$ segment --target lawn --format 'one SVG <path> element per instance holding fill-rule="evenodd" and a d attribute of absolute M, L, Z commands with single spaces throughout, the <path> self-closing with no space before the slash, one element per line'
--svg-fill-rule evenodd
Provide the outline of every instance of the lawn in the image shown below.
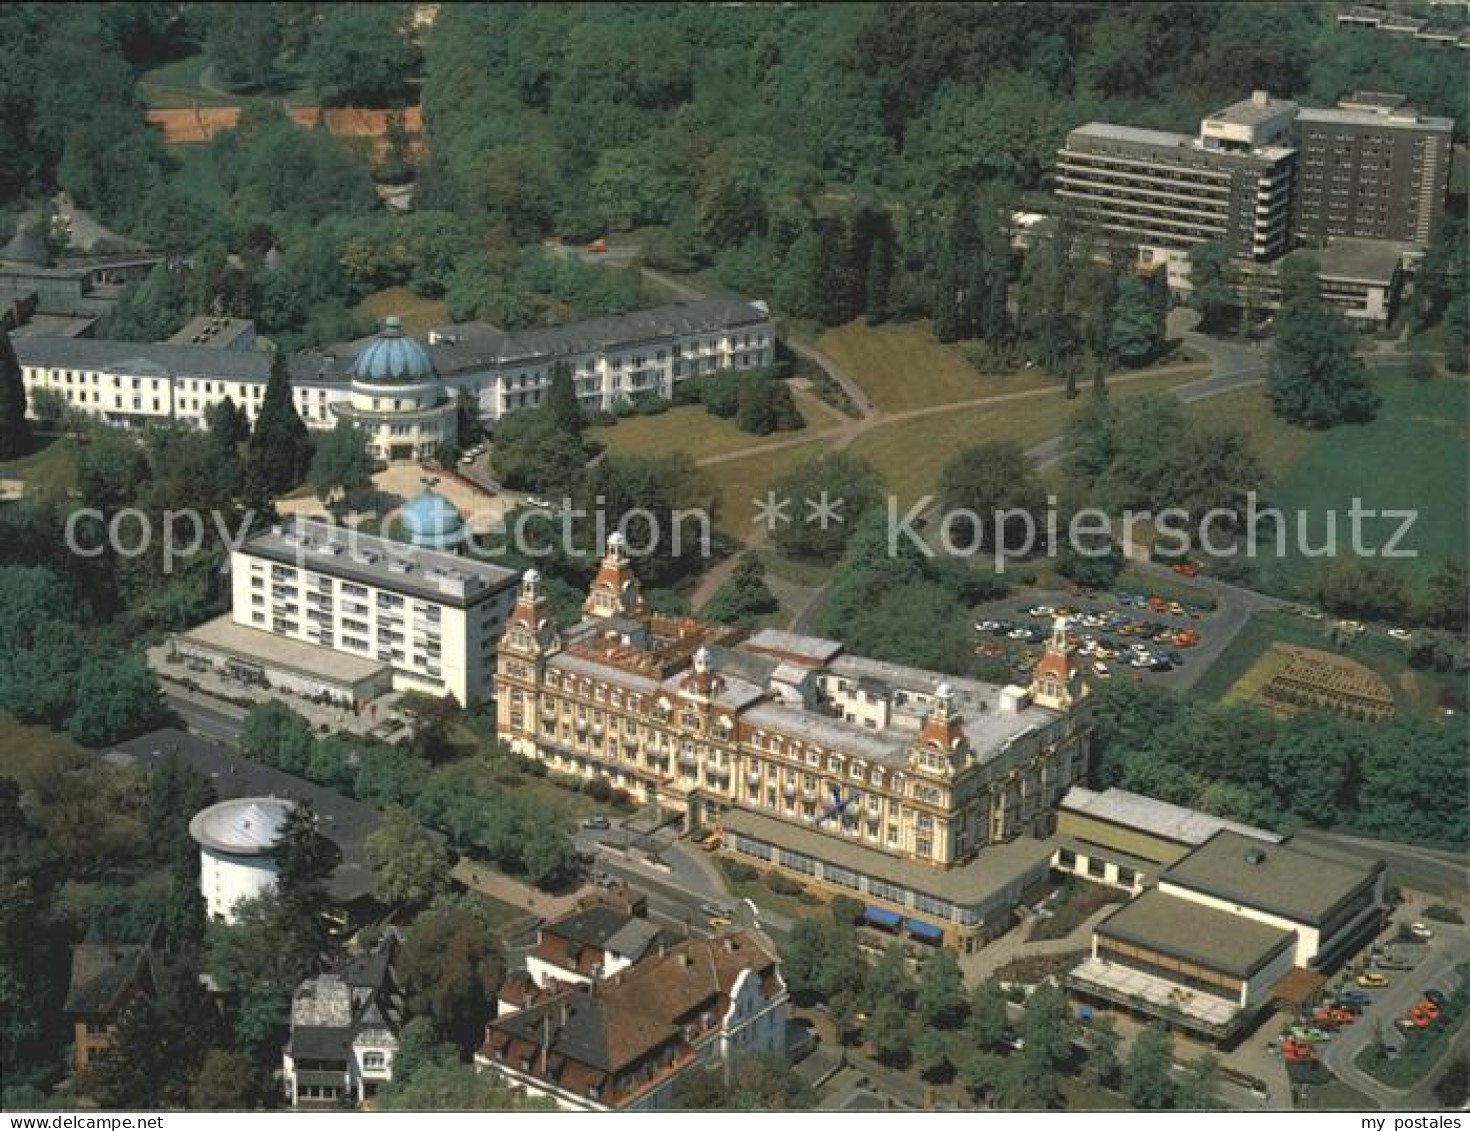
<path fill-rule="evenodd" d="M 147 107 L 161 109 L 217 108 L 242 106 L 251 94 L 222 94 L 203 88 L 200 78 L 209 65 L 207 56 L 202 52 L 172 61 L 143 73 L 137 81 L 138 93 Z M 280 89 L 272 96 L 278 101 L 283 99 L 289 106 L 310 105 L 314 100 L 312 93 L 291 76 L 285 75 Z"/>
<path fill-rule="evenodd" d="M 752 523 L 756 500 L 763 497 L 772 480 L 786 471 L 825 452 L 828 447 L 815 435 L 811 442 L 724 462 L 706 469 L 706 477 L 714 495 L 715 525 L 721 530 L 739 539 L 747 539 L 758 532 Z M 800 437 L 806 433 L 794 433 L 787 436 Z"/>
<path fill-rule="evenodd" d="M 731 861 L 717 854 L 714 858 L 723 876 L 731 896 L 737 899 L 749 899 L 760 907 L 790 918 L 823 918 L 829 916 L 827 897 L 811 891 L 802 896 L 774 892 L 765 881 L 765 877 L 781 873 L 761 872 L 755 880 L 737 880 L 731 875 Z M 741 860 L 739 867 L 748 868 L 752 867 Z"/>
<path fill-rule="evenodd" d="M 701 405 L 682 405 L 653 416 L 633 416 L 622 418 L 615 424 L 589 429 L 588 436 L 605 444 L 618 455 L 646 458 L 660 458 L 683 452 L 696 459 L 723 455 L 779 441 L 814 436 L 827 429 L 832 423 L 831 417 L 822 414 L 829 411 L 805 391 L 795 390 L 799 407 L 808 424 L 805 429 L 760 436 L 741 431 L 733 421 L 710 414 Z"/>
<path fill-rule="evenodd" d="M 1375 1111 L 1376 1101 L 1334 1077 L 1328 1082 L 1318 1085 L 1300 1085 L 1295 1110 L 1328 1111 Z"/>
<path fill-rule="evenodd" d="M 450 320 L 444 301 L 417 295 L 406 286 L 387 288 L 369 295 L 353 308 L 354 313 L 368 316 L 380 322 L 389 315 L 397 314 L 402 320 L 403 326 L 408 334 L 424 338 L 431 328 L 448 324 Z"/>
<path fill-rule="evenodd" d="M 32 788 L 37 775 L 49 772 L 58 766 L 67 766 L 92 761 L 94 757 L 64 734 L 42 727 L 26 726 L 7 713 L 0 712 L 0 751 L 4 751 L 3 762 L 3 773 L 16 779 L 23 788 Z"/>
<path fill-rule="evenodd" d="M 978 374 L 959 346 L 944 344 L 935 339 L 924 322 L 869 325 L 860 320 L 826 331 L 814 344 L 856 380 L 880 410 L 899 411 L 978 398 L 1055 383 L 1053 379 L 1033 370 L 1008 375 Z"/>
<path fill-rule="evenodd" d="M 859 436 L 848 450 L 872 464 L 881 473 L 888 488 L 905 506 L 923 496 L 937 491 L 942 468 L 964 448 L 987 441 L 1011 440 L 1026 449 L 1059 434 L 1083 400 L 1067 400 L 1059 387 L 1052 392 L 1002 404 L 975 406 L 880 425 Z M 1125 397 L 1168 388 L 1200 377 L 1202 368 L 1138 379 L 1114 387 L 1111 396 Z"/>
<path fill-rule="evenodd" d="M 200 86 L 200 77 L 209 63 L 203 52 L 175 60 L 143 73 L 138 79 L 137 89 L 146 106 L 163 109 L 202 107 L 225 107 L 242 105 L 243 101 L 241 97 L 221 96 Z"/>
<path fill-rule="evenodd" d="M 38 434 L 36 438 L 37 450 L 26 456 L 15 460 L 0 462 L 0 479 L 20 479 L 26 483 L 28 492 L 59 499 L 76 490 L 79 482 L 75 457 L 77 446 L 73 440 Z"/>
<path fill-rule="evenodd" d="M 1367 563 L 1392 568 L 1411 580 L 1422 581 L 1445 559 L 1466 557 L 1465 519 L 1470 468 L 1470 383 L 1447 378 L 1420 383 L 1398 375 L 1380 374 L 1376 383 L 1384 401 L 1377 419 L 1365 425 L 1340 427 L 1313 437 L 1271 492 L 1271 502 L 1288 515 L 1297 512 L 1310 547 L 1324 546 L 1334 514 L 1340 554 L 1351 552 L 1348 511 L 1355 498 L 1371 509 L 1412 511 L 1416 518 L 1398 548 L 1418 555 L 1411 558 L 1374 558 Z M 1307 580 L 1320 565 L 1322 558 L 1304 558 L 1289 537 L 1287 557 L 1275 562 L 1261 559 L 1263 567 L 1277 569 L 1291 581 Z M 1370 549 L 1381 548 L 1400 526 L 1398 518 L 1363 520 L 1363 545 Z"/>
<path fill-rule="evenodd" d="M 1185 414 L 1202 424 L 1217 425 L 1244 432 L 1249 437 L 1252 449 L 1260 461 L 1270 483 L 1279 482 L 1291 472 L 1312 446 L 1317 434 L 1288 425 L 1275 416 L 1263 386 L 1253 386 L 1239 389 L 1185 406 Z"/>
<path fill-rule="evenodd" d="M 1380 674 L 1393 691 L 1398 710 L 1409 715 L 1436 717 L 1442 699 L 1462 705 L 1464 701 L 1463 685 L 1453 674 L 1414 670 L 1407 665 L 1405 649 L 1400 644 L 1374 632 L 1365 633 L 1346 648 L 1333 644 L 1328 621 L 1312 621 L 1282 611 L 1258 613 L 1250 619 L 1193 688 L 1192 694 L 1209 700 L 1238 699 L 1241 692 L 1240 683 L 1276 642 L 1319 649 L 1353 659 Z"/>

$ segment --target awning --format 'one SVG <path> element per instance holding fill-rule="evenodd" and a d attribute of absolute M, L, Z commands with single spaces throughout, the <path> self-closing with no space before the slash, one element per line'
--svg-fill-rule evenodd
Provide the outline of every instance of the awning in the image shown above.
<path fill-rule="evenodd" d="M 863 917 L 866 921 L 878 926 L 890 928 L 898 927 L 903 920 L 899 914 L 875 906 L 869 905 L 864 908 Z"/>
<path fill-rule="evenodd" d="M 903 925 L 910 933 L 919 938 L 937 942 L 942 941 L 943 937 L 943 932 L 941 928 L 912 918 L 903 920 Z"/>

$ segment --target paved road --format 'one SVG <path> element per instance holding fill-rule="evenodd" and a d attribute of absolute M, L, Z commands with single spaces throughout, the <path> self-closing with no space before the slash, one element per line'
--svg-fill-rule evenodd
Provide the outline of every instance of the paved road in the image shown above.
<path fill-rule="evenodd" d="M 1436 925 L 1436 936 L 1427 949 L 1427 955 L 1414 970 L 1393 974 L 1390 986 L 1376 994 L 1372 1004 L 1357 1021 L 1327 1045 L 1322 1053 L 1322 1062 L 1338 1077 L 1390 1110 L 1404 1110 L 1438 1106 L 1432 1098 L 1432 1086 L 1452 1048 L 1464 1048 L 1467 1030 L 1463 1027 L 1421 1084 L 1408 1090 L 1389 1088 L 1358 1068 L 1354 1060 L 1374 1040 L 1380 1027 L 1391 1033 L 1394 1020 L 1419 999 L 1425 989 L 1436 988 L 1449 994 L 1457 983 L 1455 968 L 1470 959 L 1470 936 L 1464 926 Z"/>
<path fill-rule="evenodd" d="M 237 742 L 243 725 L 242 712 L 238 715 L 220 707 L 205 705 L 181 689 L 176 689 L 164 684 L 164 700 L 191 732 L 212 740 L 233 744 Z"/>
<path fill-rule="evenodd" d="M 1470 854 L 1403 844 L 1395 842 L 1307 829 L 1297 833 L 1297 838 L 1305 842 L 1316 842 L 1367 860 L 1383 859 L 1395 870 L 1430 881 L 1430 888 L 1463 893 L 1470 875 Z"/>

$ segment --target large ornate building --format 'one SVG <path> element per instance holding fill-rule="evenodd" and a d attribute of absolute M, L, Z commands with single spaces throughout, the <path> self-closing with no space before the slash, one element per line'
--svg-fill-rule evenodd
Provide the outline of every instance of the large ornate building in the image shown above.
<path fill-rule="evenodd" d="M 454 438 L 461 397 L 486 424 L 546 400 L 556 365 L 569 366 L 579 401 L 587 411 L 608 410 L 644 395 L 671 397 L 678 382 L 719 372 L 767 367 L 775 363 L 775 328 L 764 303 L 708 299 L 516 333 L 477 323 L 431 330 L 427 346 L 406 334 L 398 318 L 389 317 L 378 335 L 321 353 L 287 356 L 295 408 L 309 429 L 331 429 L 342 415 L 369 430 L 375 456 L 385 460 L 415 460 L 431 454 L 439 442 Z M 129 428 L 175 420 L 202 427 L 207 409 L 228 397 L 252 422 L 261 408 L 272 359 L 265 350 L 220 348 L 220 342 L 194 332 L 186 342 L 144 343 L 39 335 L 17 337 L 14 343 L 31 409 L 37 392 L 48 389 L 73 409 Z"/>
<path fill-rule="evenodd" d="M 722 829 L 728 849 L 868 898 L 915 924 L 915 933 L 943 933 L 967 942 L 1002 927 L 1014 903 L 1045 876 L 1050 849 L 1031 835 L 1044 830 L 1060 797 L 1086 774 L 1089 730 L 1085 691 L 1064 625 L 1059 624 L 1028 687 L 1001 687 L 849 655 L 838 642 L 769 629 L 753 633 L 648 611 L 621 539 L 613 535 L 587 598 L 579 625 L 558 627 L 534 571 L 527 572 L 500 645 L 497 672 L 499 733 L 519 752 L 563 772 L 606 777 L 641 800 L 682 812 L 688 826 Z"/>

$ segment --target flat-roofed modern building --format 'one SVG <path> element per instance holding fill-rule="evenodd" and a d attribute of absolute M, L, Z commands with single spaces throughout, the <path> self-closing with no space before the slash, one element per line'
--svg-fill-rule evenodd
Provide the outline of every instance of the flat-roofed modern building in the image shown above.
<path fill-rule="evenodd" d="M 1057 158 L 1055 191 L 1082 221 L 1114 238 L 1144 248 L 1183 252 L 1200 242 L 1221 241 L 1238 257 L 1266 262 L 1288 249 L 1292 182 L 1296 157 L 1290 141 L 1290 122 L 1297 105 L 1258 92 L 1250 100 L 1228 107 L 1205 119 L 1197 136 L 1094 122 L 1072 130 Z"/>
<path fill-rule="evenodd" d="M 1319 846 L 1300 846 L 1292 841 L 1271 845 L 1225 828 L 1159 876 L 1159 891 L 1296 932 L 1295 957 L 1296 964 L 1316 969 L 1331 966 L 1363 938 L 1364 932 L 1375 926 L 1385 905 L 1385 867 L 1381 861 L 1370 864 Z"/>
<path fill-rule="evenodd" d="M 252 679 L 298 694 L 357 705 L 389 689 L 415 690 L 436 696 L 451 694 L 463 705 L 491 698 L 497 642 L 515 598 L 519 572 L 451 553 L 415 546 L 300 517 L 251 536 L 232 555 L 232 612 L 176 639 L 176 649 L 184 655 L 213 661 L 240 678 Z"/>
<path fill-rule="evenodd" d="M 1329 973 L 1379 928 L 1384 910 L 1384 865 L 1289 841 L 1271 843 L 1231 828 L 1223 828 L 1162 872 L 1156 885 L 1100 923 L 1094 931 L 1091 957 L 1068 974 L 1067 985 L 1078 996 L 1158 1019 L 1211 1040 L 1225 1041 L 1244 1031 L 1275 1000 L 1299 1006 L 1319 989 Z"/>
<path fill-rule="evenodd" d="M 290 356 L 288 366 L 296 408 L 310 429 L 330 429 L 342 414 L 371 431 L 375 454 L 381 459 L 420 459 L 453 433 L 455 405 L 461 393 L 474 401 L 483 420 L 492 422 L 515 410 L 540 404 L 549 391 L 554 366 L 570 365 L 580 402 L 589 410 L 606 410 L 644 394 L 670 397 L 677 382 L 722 371 L 763 368 L 775 364 L 775 327 L 764 303 L 705 299 L 538 330 L 506 332 L 481 324 L 436 329 L 425 346 L 406 334 L 396 318 L 386 319 L 381 334 L 325 352 Z M 52 389 L 78 410 L 130 428 L 172 420 L 203 426 L 205 410 L 228 397 L 253 421 L 260 408 L 272 358 L 264 349 L 220 349 L 212 342 L 189 342 L 143 343 L 40 335 L 16 337 L 15 346 L 27 392 Z"/>
<path fill-rule="evenodd" d="M 1100 792 L 1076 785 L 1063 798 L 1057 810 L 1056 848 L 1052 861 L 1053 869 L 1096 882 L 1136 892 L 1222 829 L 1229 829 L 1267 844 L 1279 844 L 1283 838 L 1277 834 L 1116 788 Z"/>
<path fill-rule="evenodd" d="M 1069 987 L 1084 995 L 1169 1024 L 1211 1040 L 1225 1040 L 1244 1029 L 1271 1002 L 1274 986 L 1293 969 L 1294 934 L 1288 930 L 1224 911 L 1211 909 L 1153 888 L 1127 904 L 1101 922 L 1094 931 L 1091 956 L 1067 975 Z"/>
<path fill-rule="evenodd" d="M 1426 243 L 1443 210 L 1449 183 L 1454 119 L 1421 114 L 1397 94 L 1358 92 L 1331 109 L 1302 109 L 1295 120 L 1299 158 L 1294 225 L 1300 239 L 1320 243 L 1330 236 Z"/>

